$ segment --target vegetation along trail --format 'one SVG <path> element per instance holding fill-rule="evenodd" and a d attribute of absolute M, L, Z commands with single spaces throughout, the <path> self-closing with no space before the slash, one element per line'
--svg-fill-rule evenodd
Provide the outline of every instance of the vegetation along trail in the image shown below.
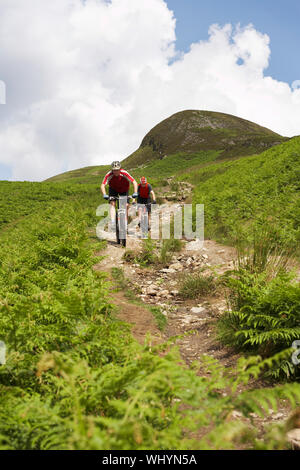
<path fill-rule="evenodd" d="M 230 305 L 228 301 L 228 290 L 220 281 L 223 275 L 237 267 L 237 252 L 235 248 L 206 239 L 202 245 L 197 239 L 178 241 L 174 245 L 174 241 L 142 240 L 129 233 L 126 250 L 111 239 L 107 243 L 106 248 L 97 253 L 102 259 L 93 268 L 98 271 L 108 272 L 113 284 L 111 295 L 120 319 L 131 324 L 133 336 L 142 344 L 147 341 L 154 345 L 176 338 L 175 342 L 185 363 L 191 368 L 196 361 L 201 361 L 204 355 L 215 359 L 224 367 L 234 367 L 241 356 L 235 349 L 224 345 L 217 339 L 216 323 L 226 311 L 230 311 Z M 292 411 L 287 401 L 283 400 L 276 411 L 271 409 L 268 417 L 260 417 L 253 412 L 250 418 L 243 418 L 249 427 L 254 426 L 263 434 L 266 425 L 274 423 L 285 423 Z M 250 380 L 246 386 L 242 384 L 236 389 L 240 392 L 244 390 L 268 387 L 269 383 L 260 378 Z M 167 219 L 172 210 L 168 202 L 164 212 Z M 242 418 L 242 414 L 235 410 L 232 418 Z M 161 247 L 169 245 L 165 254 Z M 298 276 L 300 279 L 300 268 L 297 263 Z"/>

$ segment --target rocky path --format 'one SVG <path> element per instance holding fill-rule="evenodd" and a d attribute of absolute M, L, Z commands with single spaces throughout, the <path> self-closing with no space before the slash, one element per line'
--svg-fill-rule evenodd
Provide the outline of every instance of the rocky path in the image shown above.
<path fill-rule="evenodd" d="M 167 326 L 163 334 L 159 333 L 162 342 L 172 336 L 193 331 L 194 335 L 188 335 L 183 339 L 178 341 L 183 358 L 189 363 L 199 358 L 203 354 L 210 354 L 222 361 L 225 365 L 229 365 L 236 360 L 237 355 L 216 343 L 212 334 L 213 325 L 218 317 L 227 308 L 226 301 L 220 293 L 196 301 L 180 299 L 178 291 L 183 274 L 196 272 L 203 268 L 203 274 L 222 273 L 233 267 L 234 249 L 230 247 L 220 245 L 212 240 L 206 240 L 200 250 L 194 242 L 187 242 L 181 252 L 174 255 L 168 265 L 163 268 L 142 268 L 137 264 L 128 263 L 122 260 L 124 249 L 113 241 L 109 241 L 105 253 L 105 258 L 93 267 L 98 270 L 109 271 L 117 267 L 122 269 L 125 277 L 140 299 L 146 304 L 160 307 L 161 311 L 167 318 Z M 131 305 L 128 311 L 128 321 L 137 324 L 141 321 L 140 311 L 135 315 L 136 306 Z M 142 240 L 129 237 L 127 244 L 127 249 L 137 251 L 141 248 Z M 149 331 L 154 332 L 153 326 L 148 318 Z M 126 320 L 123 314 L 122 319 Z M 144 330 L 144 335 L 148 331 Z"/>

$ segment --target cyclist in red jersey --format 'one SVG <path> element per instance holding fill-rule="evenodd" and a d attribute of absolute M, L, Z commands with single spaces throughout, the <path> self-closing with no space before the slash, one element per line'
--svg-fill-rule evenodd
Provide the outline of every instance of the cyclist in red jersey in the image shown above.
<path fill-rule="evenodd" d="M 137 183 L 133 177 L 125 170 L 121 168 L 120 162 L 114 161 L 111 166 L 111 170 L 105 175 L 101 185 L 101 191 L 103 195 L 104 199 L 109 199 L 109 197 L 123 196 L 128 196 L 129 191 L 130 183 L 132 183 L 134 188 L 134 192 L 132 196 L 135 198 L 138 196 L 138 187 Z M 110 201 L 110 214 L 112 227 L 114 227 L 115 209 L 115 201 Z M 105 187 L 108 183 L 109 187 L 109 193 L 107 196 Z M 127 203 L 127 219 L 128 217 L 128 205 Z"/>
<path fill-rule="evenodd" d="M 141 214 L 143 206 L 145 205 L 148 213 L 148 230 L 150 230 L 151 224 L 151 195 L 153 200 L 152 204 L 156 204 L 156 197 L 151 185 L 147 182 L 147 178 L 145 177 L 141 177 L 140 182 L 138 186 L 138 196 L 137 200 L 139 212 L 139 219 L 141 222 Z M 140 223 L 139 221 L 139 225 L 140 227 Z"/>

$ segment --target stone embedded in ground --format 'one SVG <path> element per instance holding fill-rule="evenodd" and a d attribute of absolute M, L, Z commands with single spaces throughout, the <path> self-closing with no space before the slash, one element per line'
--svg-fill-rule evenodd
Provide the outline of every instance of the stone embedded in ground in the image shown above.
<path fill-rule="evenodd" d="M 217 307 L 219 311 L 220 311 L 224 312 L 222 311 L 226 310 L 227 307 L 225 306 L 220 306 L 218 307 Z"/>
<path fill-rule="evenodd" d="M 298 428 L 292 430 L 287 433 L 287 439 L 291 444 L 293 449 L 295 450 L 299 450 L 300 448 L 300 429 Z"/>
<path fill-rule="evenodd" d="M 196 314 L 200 314 L 206 312 L 206 309 L 203 307 L 193 307 L 191 310 L 192 313 Z"/>
<path fill-rule="evenodd" d="M 171 264 L 169 267 L 169 271 L 170 269 L 173 270 L 183 270 L 183 265 L 180 263 L 173 263 L 175 264 Z"/>
<path fill-rule="evenodd" d="M 196 250 L 201 250 L 203 247 L 203 241 L 199 239 L 198 239 L 191 241 L 186 244 L 186 249 L 187 251 Z"/>
<path fill-rule="evenodd" d="M 236 419 L 239 419 L 243 417 L 243 414 L 240 412 L 236 410 L 234 410 L 231 414 L 232 417 Z"/>
<path fill-rule="evenodd" d="M 172 290 L 171 293 L 174 297 L 175 296 L 179 294 L 179 291 L 177 290 Z"/>
<path fill-rule="evenodd" d="M 158 287 L 156 286 L 152 286 L 150 287 L 146 290 L 146 292 L 147 294 L 153 296 L 157 295 L 158 291 Z"/>
<path fill-rule="evenodd" d="M 161 295 L 162 295 L 166 296 L 169 295 L 169 291 L 167 290 L 162 290 L 158 293 Z"/>

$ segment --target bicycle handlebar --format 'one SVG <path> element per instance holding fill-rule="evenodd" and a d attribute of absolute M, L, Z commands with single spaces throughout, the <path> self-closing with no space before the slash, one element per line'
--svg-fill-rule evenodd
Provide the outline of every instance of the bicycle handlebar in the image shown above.
<path fill-rule="evenodd" d="M 126 197 L 126 196 L 110 196 L 108 200 L 111 201 L 115 201 L 120 199 L 120 197 Z M 133 199 L 133 197 L 129 195 L 128 197 L 127 195 L 127 200 L 127 201 L 131 199 Z"/>

